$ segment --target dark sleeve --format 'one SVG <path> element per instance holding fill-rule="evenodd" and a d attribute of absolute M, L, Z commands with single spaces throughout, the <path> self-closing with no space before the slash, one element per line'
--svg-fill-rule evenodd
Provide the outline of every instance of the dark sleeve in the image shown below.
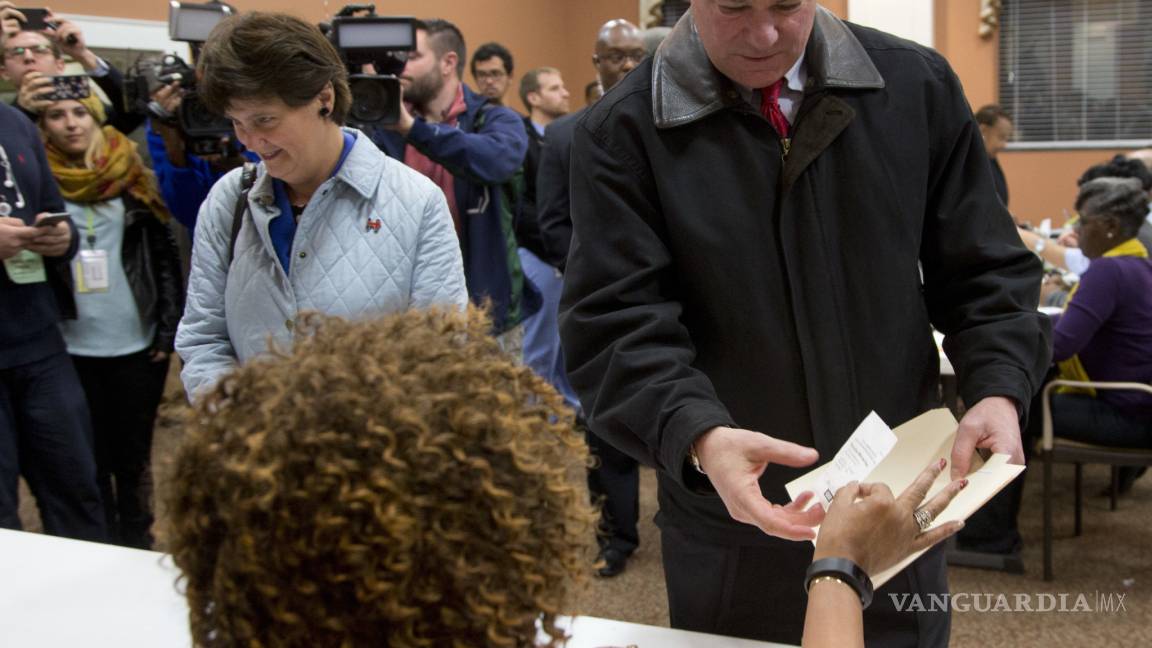
<path fill-rule="evenodd" d="M 46 153 L 39 134 L 33 123 L 27 122 L 21 125 L 25 131 L 29 149 L 34 157 L 34 163 L 39 180 L 39 185 L 36 189 L 35 203 L 37 212 L 62 212 L 66 211 L 64 202 L 48 163 Z"/>
<path fill-rule="evenodd" d="M 147 241 L 153 262 L 153 269 L 157 290 L 157 329 L 153 349 L 170 353 L 174 351 L 174 342 L 178 325 L 183 313 L 184 293 L 178 249 L 169 225 L 156 220 L 150 223 L 146 230 Z"/>
<path fill-rule="evenodd" d="M 522 171 L 514 182 L 515 188 L 515 212 L 516 216 L 515 229 L 516 238 L 521 247 L 527 248 L 543 260 L 546 260 L 547 254 L 542 241 L 537 215 L 536 200 L 536 173 L 539 163 L 540 143 L 533 133 L 528 133 L 529 143 Z M 528 123 L 527 128 L 533 128 Z"/>
<path fill-rule="evenodd" d="M 37 213 L 44 212 L 60 213 L 66 211 L 65 204 L 47 161 L 46 153 L 36 128 L 30 123 L 26 123 L 26 128 L 30 149 L 33 156 L 40 182 L 36 189 L 37 193 L 36 197 Z M 46 261 L 50 263 L 61 263 L 65 264 L 74 257 L 79 247 L 79 237 L 78 230 L 70 218 L 68 222 L 72 234 L 69 248 L 65 254 L 58 257 L 46 257 Z"/>
<path fill-rule="evenodd" d="M 648 165 L 640 163 L 639 144 L 631 142 L 619 145 L 590 133 L 581 121 L 574 134 L 572 158 L 572 209 L 574 234 L 566 271 L 561 309 L 561 335 L 570 377 L 588 416 L 590 428 L 624 452 L 646 464 L 657 467 L 682 484 L 689 445 L 704 431 L 719 425 L 732 425 L 732 418 L 721 403 L 710 380 L 693 365 L 697 351 L 681 318 L 683 307 L 677 298 L 671 254 L 665 242 L 663 217 L 654 204 L 655 184 Z"/>
<path fill-rule="evenodd" d="M 145 121 L 145 116 L 129 110 L 125 104 L 123 74 L 113 66 L 105 61 L 108 68 L 107 74 L 97 77 L 92 77 L 94 81 L 107 96 L 111 104 L 107 124 L 128 135 Z"/>
<path fill-rule="evenodd" d="M 1037 308 L 1043 272 L 1040 260 L 1024 247 L 1009 213 L 997 197 L 983 143 L 957 78 L 941 59 L 938 82 L 930 96 L 929 114 L 951 116 L 931 122 L 937 125 L 930 147 L 928 199 L 921 250 L 926 305 L 932 324 L 945 335 L 944 348 L 957 373 L 962 399 L 971 405 L 988 396 L 1013 397 L 1024 415 L 1034 393 L 1039 389 L 1050 360 L 1050 322 Z"/>
<path fill-rule="evenodd" d="M 483 123 L 477 132 L 467 132 L 459 128 L 439 123 L 433 124 L 417 118 L 408 136 L 408 142 L 431 159 L 447 168 L 453 175 L 463 177 L 480 184 L 491 185 L 501 184 L 509 181 L 522 165 L 527 150 L 527 138 L 521 118 L 509 109 L 500 107 L 487 109 Z"/>
<path fill-rule="evenodd" d="M 541 148 L 536 181 L 536 208 L 540 234 L 547 255 L 546 262 L 565 271 L 572 235 L 572 225 L 569 196 L 569 178 L 571 139 L 571 128 L 550 128 L 546 132 Z"/>
<path fill-rule="evenodd" d="M 1053 337 L 1053 360 L 1063 361 L 1080 352 L 1092 339 L 1100 328 L 1113 314 L 1116 304 L 1116 289 L 1121 279 L 1117 274 L 1121 269 L 1107 259 L 1096 259 L 1081 278 L 1080 283 L 1054 328 Z"/>
<path fill-rule="evenodd" d="M 146 131 L 147 143 L 163 199 L 176 220 L 190 230 L 194 228 L 199 209 L 215 182 L 223 175 L 213 170 L 209 162 L 196 156 L 186 155 L 186 166 L 177 168 L 171 162 L 162 136 L 155 132 L 149 124 Z"/>

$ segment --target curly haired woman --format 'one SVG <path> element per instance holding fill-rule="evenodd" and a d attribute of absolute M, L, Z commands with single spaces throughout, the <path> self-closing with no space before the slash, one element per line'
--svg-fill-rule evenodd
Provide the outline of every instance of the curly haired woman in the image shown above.
<path fill-rule="evenodd" d="M 583 578 L 594 519 L 579 481 L 588 456 L 557 393 L 527 368 L 505 359 L 482 314 L 414 311 L 378 320 L 353 323 L 311 314 L 290 350 L 257 359 L 221 380 L 196 403 L 163 493 L 162 534 L 184 576 L 196 646 L 385 646 L 518 647 L 535 645 L 538 620 L 559 645 L 555 621 L 571 584 Z"/>

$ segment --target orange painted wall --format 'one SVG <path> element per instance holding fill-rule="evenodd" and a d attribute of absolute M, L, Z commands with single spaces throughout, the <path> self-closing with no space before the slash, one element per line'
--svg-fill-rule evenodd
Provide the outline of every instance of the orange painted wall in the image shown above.
<path fill-rule="evenodd" d="M 1071 210 L 1076 193 L 1076 180 L 1087 167 L 1110 158 L 1117 150 L 1093 150 L 1041 151 L 1009 151 L 1000 154 L 1000 160 L 1009 184 L 1010 194 L 1010 209 L 1017 219 L 1036 223 L 1045 218 L 1052 218 L 1055 225 L 1062 225 L 1064 209 Z M 996 101 L 998 90 L 998 35 L 986 40 L 978 36 L 980 0 L 934 0 L 936 27 L 935 31 L 936 47 L 949 61 L 961 80 L 970 104 L 975 108 Z"/>
<path fill-rule="evenodd" d="M 590 59 L 597 30 L 605 22 L 614 18 L 625 18 L 634 22 L 639 21 L 639 1 L 632 0 L 374 0 L 378 11 L 390 15 L 411 15 L 422 18 L 435 17 L 450 19 L 461 28 L 470 51 L 483 42 L 496 41 L 503 43 L 511 50 L 515 59 L 515 81 L 506 98 L 509 105 L 523 112 L 516 91 L 520 75 L 530 69 L 545 65 L 559 68 L 573 96 L 573 109 L 583 104 L 583 85 L 595 77 Z M 167 20 L 167 4 L 158 0 L 143 3 L 132 0 L 54 0 L 51 4 L 55 12 L 152 20 Z M 310 21 L 324 20 L 343 5 L 343 1 L 293 3 L 282 0 L 228 0 L 240 10 L 287 11 Z M 465 80 L 473 83 L 469 73 Z"/>

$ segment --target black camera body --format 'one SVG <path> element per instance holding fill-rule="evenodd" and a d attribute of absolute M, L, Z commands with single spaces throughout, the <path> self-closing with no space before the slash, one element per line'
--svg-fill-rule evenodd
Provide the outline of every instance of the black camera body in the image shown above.
<path fill-rule="evenodd" d="M 208 110 L 196 92 L 196 71 L 180 57 L 174 54 L 169 54 L 157 59 L 141 59 L 128 73 L 125 84 L 126 104 L 131 109 L 176 128 L 181 134 L 186 150 L 195 155 L 226 155 L 230 152 L 224 144 L 235 140 L 232 126 L 229 120 Z M 182 100 L 179 108 L 174 113 L 168 113 L 162 106 L 150 100 L 152 93 L 164 86 L 175 82 L 181 83 Z"/>
<path fill-rule="evenodd" d="M 395 124 L 399 119 L 402 94 L 399 77 L 406 65 L 408 52 L 415 49 L 415 20 L 410 17 L 388 17 L 376 16 L 372 5 L 348 5 L 334 18 L 327 32 L 330 39 L 338 50 L 348 68 L 352 103 L 346 120 L 349 126 L 361 129 L 372 126 Z M 365 66 L 370 65 L 375 73 L 364 73 Z M 358 12 L 369 12 L 366 16 L 350 15 Z"/>
<path fill-rule="evenodd" d="M 187 151 L 197 156 L 214 155 L 230 156 L 237 153 L 234 132 L 229 120 L 208 110 L 196 92 L 196 75 L 194 67 L 176 54 L 168 54 L 158 59 L 141 59 L 129 72 L 125 84 L 126 104 L 132 109 L 176 128 L 180 133 Z M 169 34 L 171 39 L 190 43 L 193 52 L 197 52 L 215 25 L 235 12 L 229 5 L 218 3 L 199 5 L 174 1 L 170 3 Z M 171 115 L 161 106 L 151 100 L 151 95 L 159 88 L 178 81 L 181 85 L 181 106 Z"/>

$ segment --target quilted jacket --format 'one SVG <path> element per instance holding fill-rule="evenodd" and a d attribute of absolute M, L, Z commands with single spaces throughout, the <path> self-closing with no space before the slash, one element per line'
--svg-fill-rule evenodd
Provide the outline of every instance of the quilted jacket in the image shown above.
<path fill-rule="evenodd" d="M 460 248 L 443 193 L 429 179 L 381 153 L 368 138 L 353 130 L 358 136 L 342 167 L 318 188 L 299 220 L 292 246 L 290 272 L 283 271 L 269 236 L 268 223 L 278 216 L 271 179 L 260 164 L 230 265 L 229 258 L 233 216 L 240 189 L 241 169 L 230 172 L 213 187 L 198 214 L 186 307 L 175 345 L 185 364 L 181 376 L 190 397 L 208 388 L 235 366 L 268 349 L 269 340 L 280 346 L 290 343 L 297 314 L 305 310 L 356 318 L 437 305 L 465 306 L 468 301 Z"/>

